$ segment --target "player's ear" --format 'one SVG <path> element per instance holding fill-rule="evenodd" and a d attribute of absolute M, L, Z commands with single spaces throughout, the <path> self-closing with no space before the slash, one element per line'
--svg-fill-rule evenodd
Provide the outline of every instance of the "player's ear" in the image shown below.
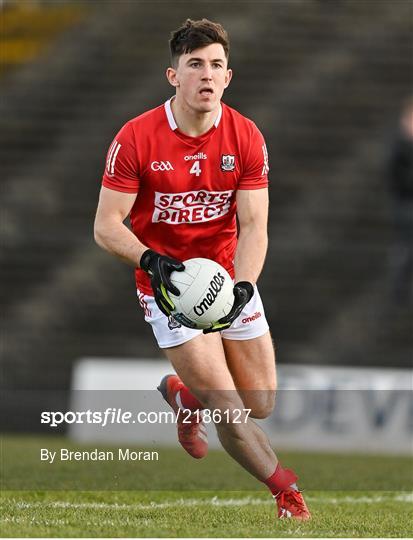
<path fill-rule="evenodd" d="M 233 74 L 232 69 L 227 69 L 224 86 L 226 89 L 229 85 Z"/>
<path fill-rule="evenodd" d="M 168 81 L 172 86 L 177 87 L 179 86 L 179 82 L 177 79 L 177 74 L 176 70 L 171 67 L 168 67 L 166 71 L 166 76 L 168 80 Z"/>

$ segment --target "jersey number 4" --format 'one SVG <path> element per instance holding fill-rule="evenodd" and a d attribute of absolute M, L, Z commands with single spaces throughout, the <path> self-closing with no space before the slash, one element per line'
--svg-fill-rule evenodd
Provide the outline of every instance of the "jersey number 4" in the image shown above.
<path fill-rule="evenodd" d="M 191 173 L 189 174 L 194 174 L 198 177 L 201 173 L 200 162 L 199 160 L 195 160 L 189 172 Z"/>

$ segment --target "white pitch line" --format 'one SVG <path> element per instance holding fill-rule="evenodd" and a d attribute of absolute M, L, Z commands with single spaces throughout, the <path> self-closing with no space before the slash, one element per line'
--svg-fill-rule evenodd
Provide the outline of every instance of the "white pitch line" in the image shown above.
<path fill-rule="evenodd" d="M 213 497 L 209 499 L 179 499 L 175 501 L 168 501 L 159 503 L 153 502 L 142 504 L 138 503 L 134 504 L 104 503 L 93 502 L 73 503 L 68 501 L 34 502 L 26 502 L 11 500 L 18 509 L 26 509 L 40 507 L 78 509 L 97 509 L 134 510 L 151 510 L 181 507 L 212 506 L 219 507 L 234 507 L 254 505 L 272 505 L 275 503 L 270 499 L 248 498 L 239 498 L 221 499 L 217 497 Z M 413 503 L 413 493 L 405 493 L 392 496 L 377 496 L 369 497 L 365 496 L 355 497 L 348 496 L 340 498 L 335 498 L 306 496 L 306 500 L 310 502 L 317 502 L 325 504 L 378 504 L 391 501 L 400 502 Z"/>
<path fill-rule="evenodd" d="M 267 504 L 274 504 L 272 500 L 256 499 L 251 498 L 233 499 L 220 499 L 214 497 L 210 499 L 179 499 L 175 501 L 164 502 L 160 503 L 152 502 L 145 504 L 138 503 L 134 504 L 102 503 L 74 503 L 66 501 L 36 502 L 24 502 L 11 500 L 16 504 L 16 507 L 22 509 L 39 507 L 62 508 L 69 508 L 78 509 L 82 508 L 93 509 L 140 510 L 145 510 L 160 509 L 178 507 L 207 506 L 241 506 Z"/>
<path fill-rule="evenodd" d="M 365 503 L 370 504 L 395 501 L 393 502 L 400 502 L 413 503 L 413 493 L 404 493 L 399 495 L 391 496 L 380 496 L 380 495 L 371 497 L 365 496 L 355 497 L 347 496 L 339 498 L 332 498 L 312 497 L 310 496 L 305 498 L 310 501 L 327 503 L 328 504 L 356 504 Z"/>

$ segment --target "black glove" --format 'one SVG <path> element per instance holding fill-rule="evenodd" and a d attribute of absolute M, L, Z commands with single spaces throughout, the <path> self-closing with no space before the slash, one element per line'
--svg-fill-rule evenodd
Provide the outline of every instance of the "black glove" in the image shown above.
<path fill-rule="evenodd" d="M 235 284 L 233 291 L 234 295 L 234 303 L 231 310 L 228 314 L 217 321 L 218 322 L 213 323 L 211 327 L 203 330 L 203 334 L 220 331 L 230 327 L 233 322 L 240 314 L 245 306 L 250 300 L 255 292 L 253 286 L 250 282 L 242 281 Z"/>
<path fill-rule="evenodd" d="M 171 312 L 175 307 L 168 294 L 168 291 L 176 296 L 180 296 L 180 291 L 171 283 L 170 276 L 173 271 L 183 271 L 185 267 L 182 262 L 167 256 L 164 256 L 152 250 L 148 249 L 142 255 L 140 262 L 140 267 L 151 276 L 151 286 L 154 293 L 154 297 L 157 304 L 162 313 L 168 317 L 171 315 Z"/>

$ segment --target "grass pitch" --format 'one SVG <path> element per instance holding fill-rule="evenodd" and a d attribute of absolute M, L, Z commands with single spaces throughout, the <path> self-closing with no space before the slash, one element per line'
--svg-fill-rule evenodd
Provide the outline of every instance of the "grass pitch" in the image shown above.
<path fill-rule="evenodd" d="M 304 472 L 316 463 L 320 464 L 317 474 L 324 476 L 312 485 L 338 486 L 335 476 L 340 471 L 346 471 L 346 484 L 342 483 L 342 489 L 312 489 L 311 478 L 306 476 L 305 496 L 313 516 L 312 521 L 303 523 L 275 519 L 275 504 L 265 488 L 252 480 L 252 489 L 239 486 L 235 492 L 232 487 L 239 468 L 222 452 L 216 451 L 201 462 L 189 459 L 180 448 L 166 450 L 165 461 L 185 476 L 185 469 L 194 463 L 195 469 L 190 470 L 192 478 L 196 470 L 213 478 L 218 472 L 222 482 L 217 490 L 195 490 L 196 473 L 189 490 L 178 489 L 161 491 L 162 478 L 146 477 L 146 487 L 138 492 L 123 485 L 123 490 L 84 490 L 65 490 L 61 489 L 67 474 L 66 469 L 51 469 L 49 464 L 44 470 L 52 470 L 57 489 L 10 489 L 9 478 L 31 474 L 34 464 L 30 462 L 30 451 L 26 462 L 14 448 L 27 448 L 52 445 L 50 439 L 34 437 L 3 437 L 2 476 L 2 489 L 0 519 L 2 537 L 246 537 L 410 537 L 413 533 L 413 496 L 411 491 L 412 461 L 408 458 L 366 458 L 370 464 L 369 474 L 384 479 L 383 470 L 395 477 L 400 490 L 386 490 L 377 484 L 375 490 L 363 489 L 366 479 L 361 473 L 366 457 L 307 454 L 282 454 L 282 461 Z M 131 483 L 139 478 L 138 470 L 146 465 L 130 464 Z M 54 444 L 62 446 L 64 439 L 58 439 Z M 109 471 L 114 479 L 116 470 Z M 160 469 L 161 477 L 166 469 Z M 344 485 L 353 486 L 351 490 Z"/>
<path fill-rule="evenodd" d="M 310 522 L 303 523 L 275 519 L 274 503 L 266 493 L 246 492 L 222 492 L 213 497 L 210 493 L 186 492 L 8 492 L 2 496 L 1 525 L 2 536 L 18 537 L 231 537 L 409 537 L 412 533 L 412 497 L 405 493 L 383 492 L 342 493 L 332 492 L 307 492 L 306 499 L 314 516 Z"/>

